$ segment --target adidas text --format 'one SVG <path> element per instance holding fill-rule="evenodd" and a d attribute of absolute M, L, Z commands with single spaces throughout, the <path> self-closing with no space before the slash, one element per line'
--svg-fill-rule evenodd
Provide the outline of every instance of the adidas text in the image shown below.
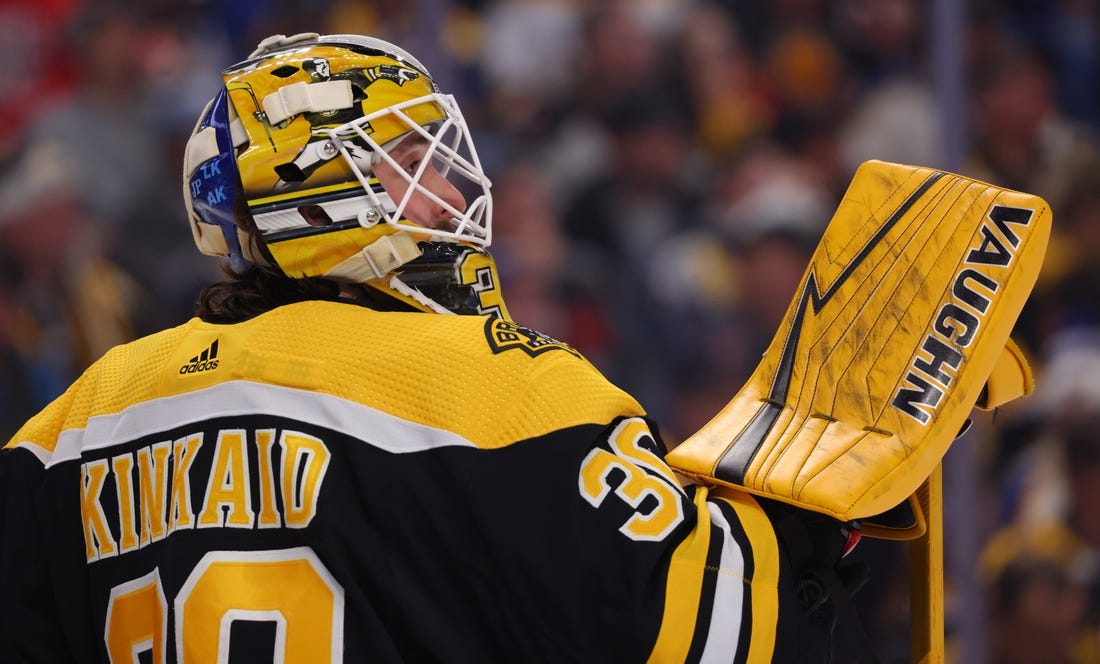
<path fill-rule="evenodd" d="M 180 368 L 179 374 L 182 375 L 216 369 L 218 365 L 218 360 L 209 360 L 209 361 L 185 365 Z"/>
<path fill-rule="evenodd" d="M 179 370 L 179 375 L 184 375 L 217 369 L 219 363 L 217 358 L 218 352 L 219 340 L 214 340 L 210 346 L 199 354 L 191 358 L 188 363 L 182 366 Z"/>

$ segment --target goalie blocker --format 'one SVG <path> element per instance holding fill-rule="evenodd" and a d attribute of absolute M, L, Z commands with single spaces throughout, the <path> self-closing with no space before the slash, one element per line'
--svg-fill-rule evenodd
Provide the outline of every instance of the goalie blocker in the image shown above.
<path fill-rule="evenodd" d="M 916 495 L 966 423 L 973 407 L 992 408 L 1030 392 L 1033 382 L 1024 356 L 1008 337 L 1039 273 L 1052 222 L 1049 207 L 1041 198 L 933 169 L 870 161 L 860 167 L 821 239 L 782 324 L 749 382 L 711 421 L 667 456 L 670 466 L 689 477 L 734 487 L 846 521 L 859 520 L 866 535 L 899 539 L 917 538 L 925 530 L 925 516 Z"/>

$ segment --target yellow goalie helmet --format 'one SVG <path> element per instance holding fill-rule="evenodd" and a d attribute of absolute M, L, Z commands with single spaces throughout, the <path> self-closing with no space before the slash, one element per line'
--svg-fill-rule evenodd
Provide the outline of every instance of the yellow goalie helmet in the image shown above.
<path fill-rule="evenodd" d="M 289 37 L 278 35 L 265 39 L 247 59 L 223 71 L 224 86 L 205 109 L 187 145 L 184 163 L 184 192 L 195 243 L 204 254 L 227 257 L 237 272 L 254 265 L 275 269 L 292 278 L 318 277 L 373 287 L 424 311 L 456 310 L 400 280 L 401 269 L 424 257 L 433 257 L 413 272 L 448 274 L 453 280 L 481 280 L 463 284 L 479 300 L 460 313 L 504 313 L 498 297 L 489 296 L 497 286 L 495 267 L 484 249 L 491 243 L 491 186 L 481 167 L 465 121 L 453 96 L 440 93 L 425 67 L 408 53 L 388 42 L 364 36 L 305 33 Z M 427 146 L 422 157 L 410 165 L 398 163 L 390 153 L 411 136 Z M 408 212 L 418 196 L 431 202 L 437 218 L 433 224 L 411 222 Z M 400 187 L 385 189 L 374 172 L 384 163 L 404 180 Z M 425 182 L 426 178 L 445 178 L 459 200 L 441 195 Z M 251 218 L 252 224 L 241 223 L 242 214 Z"/>

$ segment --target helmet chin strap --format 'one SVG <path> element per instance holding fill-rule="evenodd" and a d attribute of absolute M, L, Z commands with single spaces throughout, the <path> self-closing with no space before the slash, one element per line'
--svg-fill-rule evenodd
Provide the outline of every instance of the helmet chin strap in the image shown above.
<path fill-rule="evenodd" d="M 382 277 L 408 262 L 421 256 L 422 252 L 416 241 L 409 232 L 400 231 L 388 235 L 384 235 L 329 270 L 323 277 L 335 280 L 354 283 L 361 283 Z"/>

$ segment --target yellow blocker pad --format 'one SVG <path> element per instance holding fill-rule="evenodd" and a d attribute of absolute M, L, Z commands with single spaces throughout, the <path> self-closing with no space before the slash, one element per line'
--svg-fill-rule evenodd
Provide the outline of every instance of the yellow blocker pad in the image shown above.
<path fill-rule="evenodd" d="M 932 169 L 870 161 L 860 166 L 814 254 L 780 328 L 750 380 L 711 421 L 668 455 L 670 467 L 697 480 L 727 485 L 846 520 L 888 515 L 877 535 L 908 532 L 899 538 L 918 536 L 924 521 L 917 491 L 934 470 L 975 406 L 992 408 L 1031 390 L 1031 372 L 1008 336 L 1039 274 L 1051 226 L 1050 207 L 1040 198 Z"/>

